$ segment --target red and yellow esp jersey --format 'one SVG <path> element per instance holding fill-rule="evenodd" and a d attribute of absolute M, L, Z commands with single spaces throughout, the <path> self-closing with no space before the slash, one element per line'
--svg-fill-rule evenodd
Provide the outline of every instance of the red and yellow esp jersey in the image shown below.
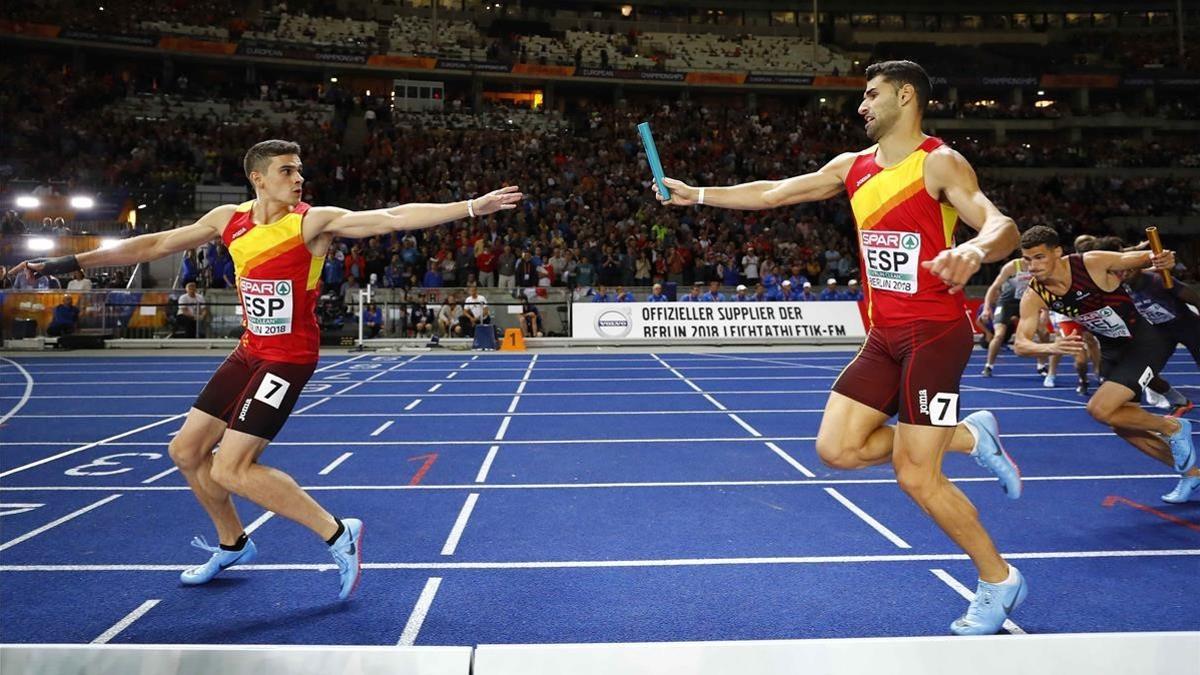
<path fill-rule="evenodd" d="M 924 178 L 925 158 L 944 143 L 941 139 L 930 137 L 896 166 L 883 168 L 875 160 L 876 145 L 861 152 L 846 175 L 845 184 L 859 233 L 861 268 L 866 277 L 866 295 L 870 324 L 885 327 L 902 325 L 917 321 L 948 321 L 963 318 L 962 295 L 951 295 L 943 281 L 920 266 L 953 245 L 953 233 L 958 217 L 956 209 L 931 197 L 927 191 Z"/>
<path fill-rule="evenodd" d="M 313 363 L 318 360 L 320 338 L 316 312 L 319 282 L 324 260 L 324 256 L 314 256 L 308 249 L 302 233 L 303 216 L 312 207 L 303 201 L 281 219 L 269 224 L 256 224 L 252 218 L 254 201 L 240 204 L 224 229 L 222 238 L 233 259 L 245 330 L 241 338 L 241 346 L 251 354 L 265 360 L 295 363 Z"/>

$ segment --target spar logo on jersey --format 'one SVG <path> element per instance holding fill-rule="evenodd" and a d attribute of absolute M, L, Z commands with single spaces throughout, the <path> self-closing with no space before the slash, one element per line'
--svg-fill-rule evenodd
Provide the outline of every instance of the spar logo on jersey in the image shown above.
<path fill-rule="evenodd" d="M 905 250 L 910 251 L 917 250 L 920 246 L 920 240 L 915 234 L 907 234 L 901 238 L 901 245 Z"/>
<path fill-rule="evenodd" d="M 292 333 L 293 295 L 293 283 L 288 280 L 261 280 L 242 278 L 239 282 L 239 289 L 242 295 L 248 331 L 256 335 L 277 335 Z"/>
<path fill-rule="evenodd" d="M 917 293 L 918 287 L 918 260 L 921 238 L 919 233 L 865 230 L 860 233 L 862 252 L 866 267 L 868 282 L 875 289 L 911 294 Z"/>

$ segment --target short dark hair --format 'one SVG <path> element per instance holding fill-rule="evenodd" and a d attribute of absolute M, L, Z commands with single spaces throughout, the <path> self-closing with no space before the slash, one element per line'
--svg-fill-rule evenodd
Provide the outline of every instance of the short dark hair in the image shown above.
<path fill-rule="evenodd" d="M 1056 230 L 1050 227 L 1042 225 L 1038 225 L 1030 228 L 1021 234 L 1020 245 L 1022 249 L 1028 249 L 1036 247 L 1040 245 L 1045 245 L 1050 248 L 1060 247 L 1059 235 Z"/>
<path fill-rule="evenodd" d="M 917 94 L 918 109 L 923 114 L 931 98 L 932 86 L 930 78 L 922 66 L 912 61 L 906 60 L 892 60 L 875 63 L 866 68 L 865 74 L 868 81 L 879 75 L 899 88 L 905 84 L 912 85 Z"/>
<path fill-rule="evenodd" d="M 1118 236 L 1105 236 L 1095 240 L 1095 243 L 1091 250 L 1117 252 L 1121 252 L 1125 245 L 1124 241 Z"/>
<path fill-rule="evenodd" d="M 244 158 L 244 170 L 248 180 L 252 172 L 257 171 L 261 173 L 272 157 L 284 155 L 299 155 L 301 151 L 300 144 L 290 141 L 274 139 L 257 143 L 248 150 Z"/>

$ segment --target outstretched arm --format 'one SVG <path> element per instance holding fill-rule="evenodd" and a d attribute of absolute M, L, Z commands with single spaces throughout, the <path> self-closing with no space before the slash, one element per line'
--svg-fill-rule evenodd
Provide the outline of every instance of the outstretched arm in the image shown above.
<path fill-rule="evenodd" d="M 508 186 L 473 199 L 444 204 L 412 203 L 390 208 L 355 212 L 335 207 L 318 207 L 311 210 L 309 217 L 305 218 L 305 240 L 311 241 L 321 235 L 327 235 L 354 238 L 366 238 L 396 231 L 424 229 L 474 215 L 484 215 L 503 210 L 512 210 L 523 197 L 517 186 Z"/>
<path fill-rule="evenodd" d="M 700 203 L 700 189 L 704 190 L 703 204 L 723 208 L 746 210 L 759 210 L 832 198 L 843 191 L 845 177 L 856 156 L 852 153 L 843 153 L 815 172 L 780 180 L 762 180 L 726 187 L 694 187 L 672 178 L 663 179 L 672 196 L 669 200 L 663 199 L 655 183 L 653 187 L 656 197 L 663 203 L 680 206 L 686 206 Z"/>
<path fill-rule="evenodd" d="M 51 258 L 36 258 L 22 262 L 10 270 L 10 275 L 15 275 L 27 267 L 41 274 L 54 275 L 68 273 L 79 269 L 126 265 L 153 260 L 177 252 L 197 247 L 221 235 L 221 228 L 228 222 L 236 207 L 228 204 L 210 211 L 193 224 L 157 233 L 142 235 L 123 240 L 111 247 L 97 249 L 83 253 Z"/>

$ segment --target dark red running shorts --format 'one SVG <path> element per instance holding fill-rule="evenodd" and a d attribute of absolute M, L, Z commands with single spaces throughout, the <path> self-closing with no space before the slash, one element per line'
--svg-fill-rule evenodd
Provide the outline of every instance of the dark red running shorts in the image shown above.
<path fill-rule="evenodd" d="M 906 325 L 883 328 L 876 326 L 871 328 L 863 347 L 834 383 L 833 391 L 889 415 L 897 415 L 901 423 L 929 426 L 956 426 L 959 420 L 959 390 L 961 379 L 973 347 L 973 332 L 968 321 L 964 318 L 948 322 L 914 322 Z"/>

